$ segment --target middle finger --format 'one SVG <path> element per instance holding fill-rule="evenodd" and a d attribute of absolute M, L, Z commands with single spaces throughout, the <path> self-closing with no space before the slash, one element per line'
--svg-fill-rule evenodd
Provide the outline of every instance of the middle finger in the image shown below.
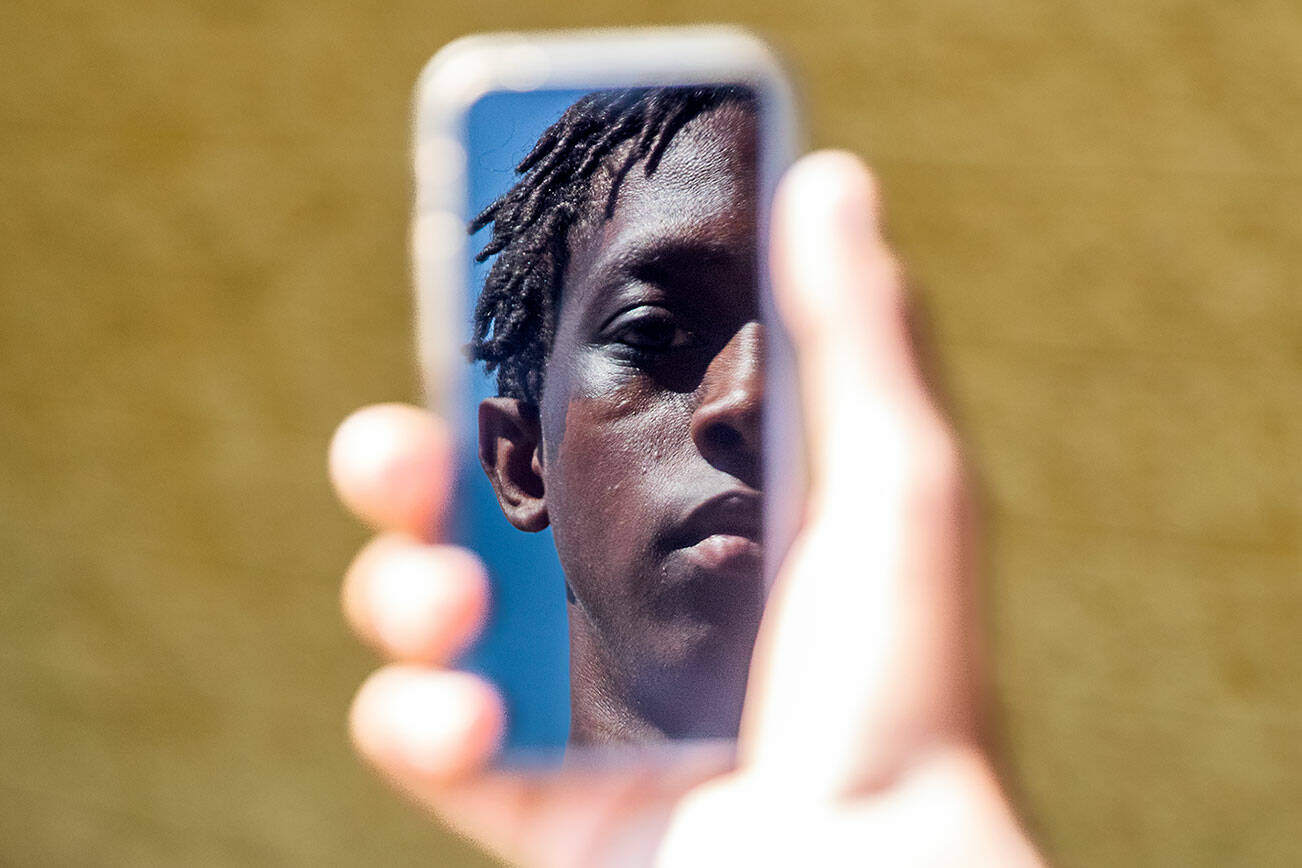
<path fill-rule="evenodd" d="M 478 634 L 483 625 L 488 607 L 488 581 L 480 560 L 464 548 L 424 544 L 404 534 L 391 532 L 378 535 L 359 553 L 346 573 L 342 592 L 343 610 L 355 633 L 392 659 L 438 665 L 446 664 Z"/>

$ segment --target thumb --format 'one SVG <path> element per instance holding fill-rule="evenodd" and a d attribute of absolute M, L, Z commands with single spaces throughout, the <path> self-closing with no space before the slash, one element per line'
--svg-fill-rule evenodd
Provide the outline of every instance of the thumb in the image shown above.
<path fill-rule="evenodd" d="M 865 166 L 851 155 L 829 152 L 809 156 L 794 165 L 780 186 L 774 208 L 774 292 L 796 352 L 810 460 L 810 485 L 804 525 L 780 570 L 757 644 L 743 727 L 742 759 L 756 769 L 781 770 L 782 780 L 834 796 L 881 783 L 939 737 L 966 736 L 974 722 L 974 663 L 964 565 L 964 503 L 962 477 L 954 440 L 927 385 L 910 336 L 907 299 L 900 271 L 881 234 L 876 184 Z"/>

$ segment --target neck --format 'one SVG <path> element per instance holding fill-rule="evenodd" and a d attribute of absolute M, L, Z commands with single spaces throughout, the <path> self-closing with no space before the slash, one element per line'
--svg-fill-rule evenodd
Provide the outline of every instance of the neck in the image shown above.
<path fill-rule="evenodd" d="M 586 745 L 659 741 L 666 736 L 634 709 L 611 661 L 605 645 L 578 602 L 570 601 L 567 606 L 570 638 L 571 745 Z"/>

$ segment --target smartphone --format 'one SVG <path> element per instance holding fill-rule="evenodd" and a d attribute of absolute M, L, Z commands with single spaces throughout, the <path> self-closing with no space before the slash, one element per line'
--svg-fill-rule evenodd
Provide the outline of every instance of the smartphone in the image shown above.
<path fill-rule="evenodd" d="M 791 350 L 773 308 L 768 283 L 768 214 L 774 186 L 795 152 L 796 124 L 791 90 L 771 52 L 755 36 L 729 27 L 468 36 L 442 49 L 423 71 L 416 96 L 414 258 L 421 365 L 430 404 L 458 433 L 455 499 L 446 535 L 481 556 L 491 577 L 491 611 L 484 635 L 457 665 L 493 680 L 505 697 L 507 724 L 501 762 L 504 766 L 541 765 L 735 740 L 753 645 L 769 586 L 798 520 L 803 461 Z"/>

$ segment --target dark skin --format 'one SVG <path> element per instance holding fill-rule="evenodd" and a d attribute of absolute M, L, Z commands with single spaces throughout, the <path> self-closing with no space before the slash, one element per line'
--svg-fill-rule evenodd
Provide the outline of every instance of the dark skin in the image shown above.
<path fill-rule="evenodd" d="M 753 115 L 727 103 L 695 118 L 678 133 L 650 178 L 637 165 L 621 182 L 612 216 L 601 214 L 611 178 L 594 185 L 594 213 L 571 230 L 560 312 L 539 407 L 509 397 L 489 399 L 480 406 L 480 459 L 509 521 L 526 532 L 551 526 L 566 580 L 571 644 L 572 744 L 736 736 L 749 660 L 763 604 L 760 435 L 763 335 L 758 312 L 755 224 L 756 132 Z"/>

